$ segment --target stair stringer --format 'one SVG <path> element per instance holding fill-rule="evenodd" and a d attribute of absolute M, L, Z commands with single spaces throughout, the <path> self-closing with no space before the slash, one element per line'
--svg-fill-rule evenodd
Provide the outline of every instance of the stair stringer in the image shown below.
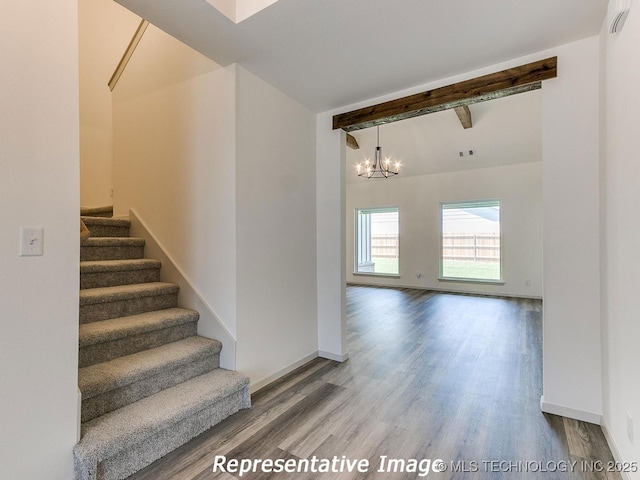
<path fill-rule="evenodd" d="M 229 331 L 193 283 L 149 228 L 142 218 L 134 209 L 130 209 L 129 216 L 131 223 L 130 231 L 131 236 L 145 238 L 145 257 L 160 260 L 163 266 L 160 271 L 161 281 L 179 285 L 179 306 L 200 312 L 200 318 L 198 324 L 198 334 L 205 337 L 220 340 L 224 346 L 220 354 L 220 368 L 236 371 L 236 339 Z"/>

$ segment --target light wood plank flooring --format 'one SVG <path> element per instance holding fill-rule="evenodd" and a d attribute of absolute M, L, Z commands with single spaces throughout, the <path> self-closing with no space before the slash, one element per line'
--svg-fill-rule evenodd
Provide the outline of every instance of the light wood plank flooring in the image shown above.
<path fill-rule="evenodd" d="M 129 480 L 233 480 L 235 475 L 211 472 L 215 454 L 241 459 L 331 458 L 335 456 L 370 460 L 369 473 L 245 474 L 242 479 L 417 479 L 417 473 L 377 473 L 381 456 L 398 459 L 444 459 L 449 469 L 442 473 L 430 473 L 426 478 L 451 479 L 620 479 L 618 472 L 584 472 L 585 463 L 613 461 L 600 427 L 539 412 L 542 381 L 541 301 L 495 298 L 408 290 L 349 286 L 347 290 L 349 360 L 342 364 L 318 358 L 252 396 L 253 407 L 234 416 L 133 476 Z M 452 462 L 458 462 L 458 468 L 478 471 L 452 472 Z M 568 472 L 553 471 L 556 464 L 567 466 Z M 490 462 L 511 461 L 515 466 L 497 463 Z"/>

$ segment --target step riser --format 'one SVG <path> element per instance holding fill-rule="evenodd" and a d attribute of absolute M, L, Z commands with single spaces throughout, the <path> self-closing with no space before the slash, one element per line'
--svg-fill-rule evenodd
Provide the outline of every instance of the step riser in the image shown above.
<path fill-rule="evenodd" d="M 141 283 L 156 282 L 160 282 L 160 269 L 153 269 L 135 270 L 112 272 L 82 273 L 80 276 L 80 289 L 97 288 L 121 285 L 128 285 Z"/>
<path fill-rule="evenodd" d="M 97 246 L 95 247 L 81 246 L 80 253 L 80 261 L 114 260 L 139 259 L 144 258 L 144 246 Z"/>
<path fill-rule="evenodd" d="M 120 339 L 84 347 L 81 347 L 79 351 L 79 367 L 81 368 L 112 360 L 113 359 L 161 346 L 173 342 L 197 335 L 197 319 L 193 322 L 150 332 L 140 335 L 130 336 Z"/>
<path fill-rule="evenodd" d="M 99 480 L 122 480 L 152 463 L 163 456 L 179 447 L 241 409 L 250 407 L 247 401 L 248 395 L 248 388 L 229 395 L 216 404 L 202 410 L 196 414 L 163 430 L 141 442 L 98 464 L 96 470 L 97 476 L 92 476 L 90 472 L 79 471 L 78 480 L 86 480 L 95 478 Z"/>
<path fill-rule="evenodd" d="M 80 209 L 80 213 L 81 217 L 88 216 L 88 217 L 113 218 L 113 206 L 105 206 L 103 207 L 86 207 Z"/>
<path fill-rule="evenodd" d="M 92 237 L 129 237 L 129 227 L 120 226 L 104 225 L 94 225 L 85 222 L 87 227 L 90 232 Z"/>
<path fill-rule="evenodd" d="M 83 423 L 112 411 L 149 396 L 219 367 L 219 355 L 209 351 L 208 355 L 172 369 L 167 369 L 156 375 L 144 379 L 127 386 L 82 400 L 82 410 L 81 419 Z"/>
<path fill-rule="evenodd" d="M 126 299 L 111 302 L 83 305 L 80 306 L 80 324 L 90 323 L 97 321 L 126 316 L 135 315 L 141 313 L 178 307 L 178 294 L 176 293 Z"/>

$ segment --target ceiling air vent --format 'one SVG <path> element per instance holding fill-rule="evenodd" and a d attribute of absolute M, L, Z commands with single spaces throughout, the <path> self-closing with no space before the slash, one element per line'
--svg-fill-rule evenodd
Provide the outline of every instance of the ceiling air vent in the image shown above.
<path fill-rule="evenodd" d="M 621 31 L 628 15 L 632 4 L 632 0 L 610 0 L 608 8 L 608 19 L 609 33 L 612 34 L 617 33 Z"/>

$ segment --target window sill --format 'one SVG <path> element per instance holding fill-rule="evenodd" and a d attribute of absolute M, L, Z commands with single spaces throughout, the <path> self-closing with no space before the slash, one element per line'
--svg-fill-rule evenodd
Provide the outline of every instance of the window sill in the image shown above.
<path fill-rule="evenodd" d="M 441 282 L 464 283 L 482 284 L 495 285 L 503 285 L 506 283 L 501 279 L 497 280 L 481 279 L 456 278 L 445 277 L 441 277 L 437 280 Z"/>
<path fill-rule="evenodd" d="M 355 276 L 368 276 L 377 277 L 396 278 L 400 278 L 402 277 L 398 274 L 387 274 L 383 273 L 365 272 L 353 272 L 354 277 Z"/>

